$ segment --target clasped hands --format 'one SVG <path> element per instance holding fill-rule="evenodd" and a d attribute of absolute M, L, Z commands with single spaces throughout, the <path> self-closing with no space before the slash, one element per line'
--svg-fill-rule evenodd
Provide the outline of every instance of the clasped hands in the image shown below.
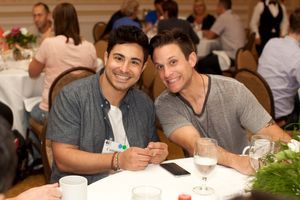
<path fill-rule="evenodd" d="M 136 171 L 137 170 L 142 170 L 146 168 L 150 163 L 155 164 L 157 164 L 165 160 L 168 154 L 168 148 L 167 144 L 160 142 L 150 142 L 146 148 L 132 147 L 129 148 L 123 152 L 119 154 L 119 165 L 121 169 Z"/>

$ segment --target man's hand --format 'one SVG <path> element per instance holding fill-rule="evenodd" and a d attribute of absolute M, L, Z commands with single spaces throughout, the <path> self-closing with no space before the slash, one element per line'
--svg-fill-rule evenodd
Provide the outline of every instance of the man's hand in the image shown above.
<path fill-rule="evenodd" d="M 231 167 L 233 168 L 240 172 L 241 173 L 247 175 L 251 175 L 255 173 L 255 172 L 250 163 L 250 159 L 249 156 L 244 156 L 236 155 L 236 157 L 234 161 L 235 164 Z"/>
<path fill-rule="evenodd" d="M 147 147 L 147 149 L 149 149 L 151 153 L 152 157 L 150 161 L 150 162 L 154 164 L 158 164 L 166 159 L 166 158 L 168 154 L 168 148 L 167 144 L 160 142 L 150 142 Z"/>
<path fill-rule="evenodd" d="M 11 198 L 13 199 L 18 200 L 57 200 L 61 199 L 61 193 L 59 189 L 58 188 L 58 184 L 56 183 L 54 184 L 50 184 L 38 187 L 32 188 L 20 194 L 15 198 Z"/>
<path fill-rule="evenodd" d="M 139 170 L 145 169 L 149 163 L 152 157 L 149 149 L 144 149 L 136 147 L 131 147 L 119 154 L 119 166 L 121 169 L 130 170 L 134 171 Z"/>

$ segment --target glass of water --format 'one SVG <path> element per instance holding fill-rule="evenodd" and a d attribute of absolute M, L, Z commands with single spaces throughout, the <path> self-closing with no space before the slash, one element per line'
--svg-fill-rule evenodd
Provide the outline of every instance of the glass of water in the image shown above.
<path fill-rule="evenodd" d="M 217 150 L 218 152 L 218 147 L 217 142 L 215 139 L 207 138 L 198 138 L 196 141 L 194 149 L 194 163 L 197 170 L 200 174 L 202 177 L 203 183 L 201 186 L 197 186 L 193 188 L 194 192 L 200 195 L 210 195 L 214 193 L 214 189 L 206 185 L 207 178 L 209 175 L 214 169 L 217 164 L 218 157 Z"/>

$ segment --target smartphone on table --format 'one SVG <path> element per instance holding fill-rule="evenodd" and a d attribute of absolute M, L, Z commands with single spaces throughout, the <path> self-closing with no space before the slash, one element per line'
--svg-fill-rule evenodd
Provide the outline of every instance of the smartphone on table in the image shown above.
<path fill-rule="evenodd" d="M 173 162 L 169 163 L 162 163 L 159 165 L 169 172 L 174 175 L 177 176 L 190 175 L 190 172 L 189 172 L 175 163 Z"/>

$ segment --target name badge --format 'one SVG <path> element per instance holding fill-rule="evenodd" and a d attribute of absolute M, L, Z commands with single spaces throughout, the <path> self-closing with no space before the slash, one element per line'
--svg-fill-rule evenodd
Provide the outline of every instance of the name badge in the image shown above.
<path fill-rule="evenodd" d="M 106 153 L 121 152 L 127 149 L 127 146 L 124 144 L 118 143 L 114 141 L 110 140 L 105 139 L 107 140 L 104 141 L 103 150 L 102 148 L 102 153 Z"/>

